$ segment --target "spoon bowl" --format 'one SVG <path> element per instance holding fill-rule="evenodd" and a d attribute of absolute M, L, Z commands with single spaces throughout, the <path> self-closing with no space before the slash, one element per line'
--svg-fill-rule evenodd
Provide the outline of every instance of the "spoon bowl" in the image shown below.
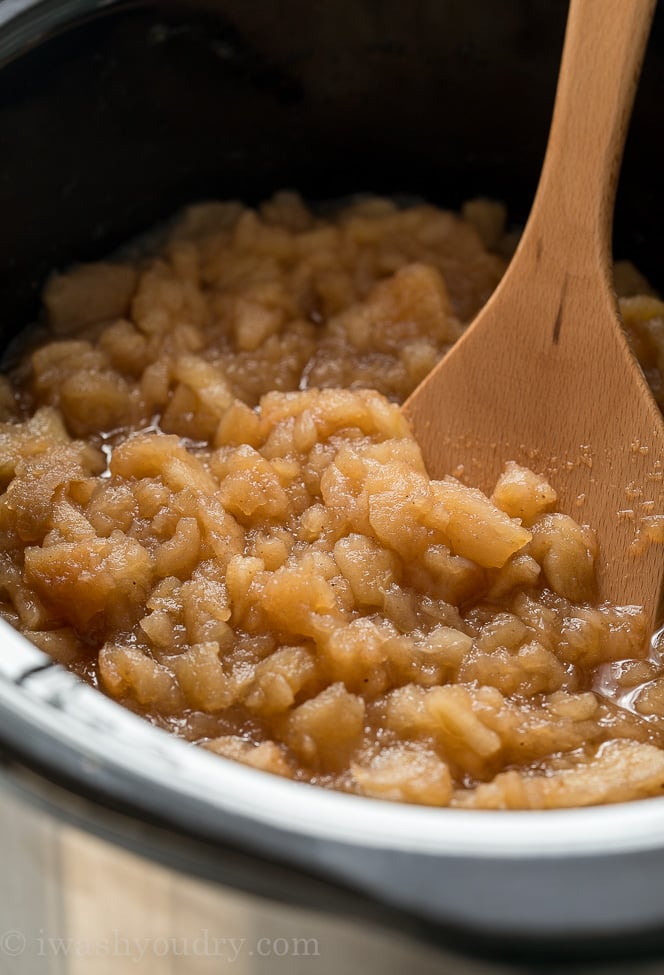
<path fill-rule="evenodd" d="M 656 0 L 572 0 L 548 146 L 536 198 L 518 250 L 498 289 L 459 342 L 407 400 L 403 408 L 419 442 L 431 477 L 452 474 L 490 493 L 507 460 L 513 460 L 547 475 L 558 494 L 559 510 L 594 528 L 599 541 L 598 595 L 601 600 L 644 606 L 651 627 L 656 624 L 664 566 L 664 473 L 664 422 L 622 331 L 612 280 L 610 242 L 614 196 L 627 127 Z"/>

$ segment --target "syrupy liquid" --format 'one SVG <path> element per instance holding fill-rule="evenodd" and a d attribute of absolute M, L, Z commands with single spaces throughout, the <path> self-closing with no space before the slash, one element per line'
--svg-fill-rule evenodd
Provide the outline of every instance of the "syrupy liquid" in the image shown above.
<path fill-rule="evenodd" d="M 620 660 L 608 662 L 599 666 L 595 672 L 592 686 L 593 690 L 616 706 L 657 726 L 658 738 L 664 731 L 664 718 L 656 714 L 650 714 L 639 708 L 639 702 L 651 681 L 657 681 L 664 670 L 664 626 L 660 626 L 651 636 L 648 643 L 648 654 L 635 666 L 634 660 Z"/>

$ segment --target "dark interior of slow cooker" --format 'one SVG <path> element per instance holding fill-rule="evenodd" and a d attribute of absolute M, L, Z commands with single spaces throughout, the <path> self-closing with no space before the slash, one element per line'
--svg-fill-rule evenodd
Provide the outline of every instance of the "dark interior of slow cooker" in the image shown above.
<path fill-rule="evenodd" d="M 257 200 L 280 187 L 296 187 L 312 198 L 334 197 L 358 191 L 417 194 L 451 207 L 478 193 L 505 199 L 514 222 L 523 222 L 532 199 L 546 139 L 564 27 L 565 3 L 545 0 L 419 0 L 334 0 L 286 0 L 251 4 L 243 0 L 150 0 L 107 5 L 71 27 L 35 40 L 31 50 L 0 68 L 0 319 L 5 337 L 35 314 L 37 294 L 48 271 L 76 260 L 99 257 L 187 201 L 212 197 Z M 664 86 L 664 14 L 656 23 L 627 148 L 616 222 L 616 254 L 631 256 L 657 283 L 664 258 L 661 97 Z"/>

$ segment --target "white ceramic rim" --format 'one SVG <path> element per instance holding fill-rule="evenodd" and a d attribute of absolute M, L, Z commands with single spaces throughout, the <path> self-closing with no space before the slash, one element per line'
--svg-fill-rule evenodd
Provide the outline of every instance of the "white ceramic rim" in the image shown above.
<path fill-rule="evenodd" d="M 179 802 L 192 802 L 217 815 L 221 814 L 283 833 L 339 843 L 433 856 L 512 859 L 609 856 L 664 847 L 664 797 L 598 807 L 544 811 L 502 812 L 430 808 L 357 797 L 283 779 L 210 754 L 148 724 L 57 665 L 49 666 L 49 658 L 6 623 L 0 620 L 0 735 L 6 738 L 9 729 L 30 723 L 30 740 L 25 742 L 28 752 L 39 751 L 39 745 L 62 746 L 79 757 L 71 774 L 82 786 L 108 772 L 136 780 L 137 775 L 147 793 L 152 788 L 163 792 L 165 782 L 175 809 Z"/>

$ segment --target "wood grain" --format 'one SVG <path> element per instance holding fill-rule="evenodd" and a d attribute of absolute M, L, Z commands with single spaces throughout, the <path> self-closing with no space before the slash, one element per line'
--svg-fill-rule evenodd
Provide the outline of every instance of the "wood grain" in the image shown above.
<path fill-rule="evenodd" d="M 602 599 L 645 605 L 653 621 L 659 604 L 664 560 L 664 545 L 643 545 L 643 517 L 664 513 L 664 427 L 661 416 L 624 338 L 612 285 L 610 238 L 615 191 L 626 131 L 656 0 L 572 0 L 549 142 L 536 199 L 519 248 L 501 284 L 465 335 L 404 405 L 432 477 L 458 472 L 468 481 L 490 491 L 506 460 L 511 459 L 548 474 L 560 497 L 560 509 L 596 529 L 600 544 L 599 586 Z"/>

